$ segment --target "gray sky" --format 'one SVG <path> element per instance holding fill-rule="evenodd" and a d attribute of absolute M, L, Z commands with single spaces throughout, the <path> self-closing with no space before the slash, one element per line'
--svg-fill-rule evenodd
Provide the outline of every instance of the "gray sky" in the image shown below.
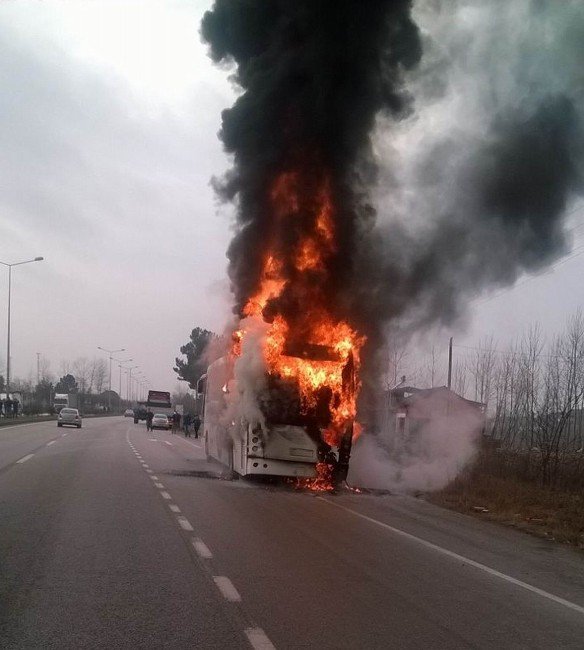
<path fill-rule="evenodd" d="M 24 378 L 36 372 L 36 352 L 49 359 L 56 375 L 62 359 L 99 355 L 98 347 L 125 347 L 155 388 L 172 390 L 177 382 L 171 365 L 194 325 L 221 330 L 230 310 L 225 253 L 230 237 L 230 208 L 217 206 L 209 180 L 230 167 L 217 136 L 222 111 L 235 97 L 225 71 L 214 68 L 198 35 L 200 18 L 211 2 L 34 2 L 0 3 L 0 135 L 2 143 L 0 162 L 0 260 L 10 262 L 42 255 L 46 261 L 13 270 L 13 374 Z M 471 56 L 489 45 L 488 38 L 464 41 L 476 22 L 489 18 L 472 11 L 473 2 L 451 4 L 462 9 L 437 21 L 431 10 L 437 3 L 423 3 L 417 17 L 425 34 L 457 45 L 448 51 L 465 63 L 449 79 L 442 101 L 426 101 L 423 74 L 412 80 L 417 114 L 395 133 L 381 125 L 376 135 L 380 159 L 399 156 L 406 171 L 417 150 L 455 128 L 480 132 L 480 111 L 469 110 L 469 102 L 477 101 L 490 83 Z M 485 335 L 493 334 L 503 345 L 537 320 L 550 335 L 583 303 L 584 254 L 557 264 L 554 270 L 530 279 L 522 278 L 514 289 L 488 294 L 470 304 L 466 321 L 451 332 L 441 332 L 431 339 L 440 347 L 452 333 L 460 345 L 474 346 Z M 575 254 L 584 241 L 584 205 L 575 203 L 569 218 Z M 0 358 L 5 362 L 7 272 L 0 270 Z M 394 199 L 380 190 L 377 207 L 381 213 Z"/>

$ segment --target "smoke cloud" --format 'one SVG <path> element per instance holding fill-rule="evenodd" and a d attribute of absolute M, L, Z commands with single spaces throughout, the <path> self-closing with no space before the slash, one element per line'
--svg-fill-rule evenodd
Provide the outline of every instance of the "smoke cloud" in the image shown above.
<path fill-rule="evenodd" d="M 415 333 L 435 324 L 452 324 L 463 316 L 469 300 L 484 290 L 512 284 L 522 273 L 536 271 L 570 250 L 564 227 L 566 208 L 582 193 L 584 161 L 583 115 L 584 5 L 577 1 L 513 0 L 503 3 L 456 0 L 449 2 L 393 0 L 274 0 L 218 0 L 203 19 L 202 32 L 214 61 L 229 66 L 242 93 L 232 107 L 224 111 L 220 136 L 234 163 L 231 172 L 216 186 L 222 198 L 236 203 L 235 234 L 227 254 L 237 316 L 257 288 L 268 246 L 291 268 L 290 254 L 307 229 L 314 228 L 311 202 L 325 179 L 330 184 L 337 237 L 334 250 L 326 256 L 326 268 L 314 281 L 329 313 L 367 335 L 363 371 L 364 388 L 377 384 L 376 356 L 389 323 Z M 275 177 L 299 169 L 296 180 L 305 190 L 308 204 L 295 207 L 295 219 L 282 228 L 268 197 Z M 263 311 L 268 319 L 280 313 L 293 323 L 313 290 L 311 283 L 291 285 Z M 413 464 L 402 457 L 405 474 L 434 476 L 435 458 L 449 469 L 469 456 L 465 437 L 453 436 L 461 452 L 446 460 L 440 454 Z"/>
<path fill-rule="evenodd" d="M 423 399 L 423 405 L 413 404 L 408 411 L 408 431 L 403 434 L 394 431 L 391 436 L 386 428 L 377 436 L 362 435 L 354 446 L 348 478 L 349 483 L 355 486 L 401 492 L 416 490 L 436 490 L 442 488 L 450 481 L 474 458 L 483 424 L 481 413 L 452 400 L 446 413 L 444 398 L 439 392 Z M 395 413 L 388 413 L 389 417 L 395 417 Z"/>

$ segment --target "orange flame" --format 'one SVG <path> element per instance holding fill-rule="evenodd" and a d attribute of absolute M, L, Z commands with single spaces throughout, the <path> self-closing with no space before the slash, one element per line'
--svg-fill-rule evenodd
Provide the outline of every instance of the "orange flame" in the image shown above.
<path fill-rule="evenodd" d="M 365 341 L 347 322 L 335 319 L 325 308 L 324 283 L 327 277 L 327 264 L 337 250 L 334 217 L 335 209 L 329 180 L 325 175 L 315 190 L 306 189 L 314 186 L 313 179 L 304 178 L 300 172 L 290 171 L 278 174 L 269 193 L 269 207 L 273 217 L 272 230 L 267 236 L 268 245 L 263 261 L 258 290 L 248 300 L 243 310 L 244 317 L 256 316 L 269 323 L 263 344 L 264 359 L 269 373 L 295 381 L 299 388 L 303 410 L 307 410 L 316 406 L 317 392 L 324 387 L 329 388 L 332 396 L 329 403 L 330 425 L 320 433 L 324 441 L 331 446 L 337 446 L 349 425 L 354 422 L 359 384 L 358 380 L 348 388 L 342 374 L 348 363 L 353 363 L 354 375 L 358 377 L 360 350 Z M 301 313 L 296 316 L 294 323 L 288 322 L 278 311 L 267 320 L 263 315 L 270 301 L 279 299 L 286 289 L 292 289 L 295 295 L 302 297 Z M 319 360 L 286 355 L 288 343 L 300 341 L 306 344 L 325 347 L 334 352 L 335 360 Z M 241 330 L 234 335 L 233 353 L 239 356 L 245 331 Z M 284 235 L 294 230 L 300 222 L 302 234 L 296 243 L 290 244 Z"/>

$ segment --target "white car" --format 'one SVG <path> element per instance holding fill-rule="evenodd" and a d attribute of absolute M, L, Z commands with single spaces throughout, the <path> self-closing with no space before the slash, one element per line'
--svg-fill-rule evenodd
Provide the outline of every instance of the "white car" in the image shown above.
<path fill-rule="evenodd" d="M 124 417 L 134 417 L 134 413 L 133 409 L 126 409 L 124 413 Z"/>
<path fill-rule="evenodd" d="M 66 424 L 67 425 L 75 426 L 78 428 L 82 428 L 82 419 L 80 415 L 78 410 L 73 408 L 63 407 L 59 412 L 57 420 L 57 426 L 61 427 Z"/>
<path fill-rule="evenodd" d="M 166 414 L 154 414 L 152 421 L 152 429 L 163 429 L 167 430 L 171 429 L 171 424 L 170 420 Z"/>

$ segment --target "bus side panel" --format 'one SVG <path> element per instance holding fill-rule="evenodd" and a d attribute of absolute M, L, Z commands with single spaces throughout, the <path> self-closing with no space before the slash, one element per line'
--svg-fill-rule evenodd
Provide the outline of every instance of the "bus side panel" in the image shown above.
<path fill-rule="evenodd" d="M 209 366 L 207 376 L 204 413 L 204 431 L 207 455 L 228 467 L 232 467 L 232 440 L 227 427 L 224 422 L 227 405 L 226 396 L 224 389 L 228 382 L 230 369 L 227 360 L 223 357 Z"/>

